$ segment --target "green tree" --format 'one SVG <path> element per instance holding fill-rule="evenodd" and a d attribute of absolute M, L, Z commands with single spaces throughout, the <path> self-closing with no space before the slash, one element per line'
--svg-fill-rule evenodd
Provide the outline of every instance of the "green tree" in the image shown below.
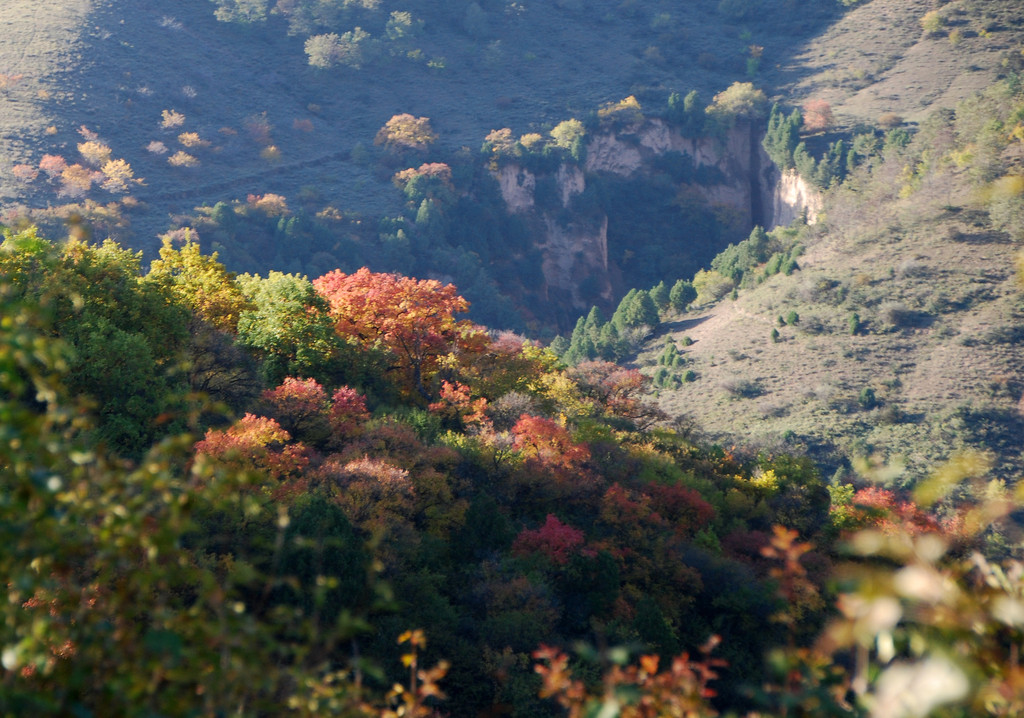
<path fill-rule="evenodd" d="M 768 127 L 762 144 L 772 161 L 782 170 L 794 168 L 793 154 L 799 141 L 799 130 L 803 121 L 799 110 L 795 109 L 787 117 L 776 103 L 772 108 L 769 116 Z"/>
<path fill-rule="evenodd" d="M 345 371 L 345 357 L 353 353 L 335 333 L 326 300 L 319 296 L 310 281 L 304 276 L 271 272 L 266 278 L 245 274 L 235 280 L 251 307 L 241 312 L 238 323 L 238 340 L 240 344 L 253 350 L 262 361 L 261 373 L 269 385 L 276 386 L 287 376 L 312 377 L 325 384 L 358 382 L 337 381 Z"/>
<path fill-rule="evenodd" d="M 213 0 L 217 6 L 214 15 L 221 22 L 234 22 L 244 24 L 251 24 L 266 21 L 269 8 L 269 0 Z"/>
<path fill-rule="evenodd" d="M 678 312 L 682 312 L 697 298 L 697 292 L 692 283 L 687 280 L 680 279 L 674 284 L 670 293 L 670 303 L 673 309 Z"/>
<path fill-rule="evenodd" d="M 612 322 L 621 331 L 628 328 L 655 327 L 659 324 L 658 309 L 648 292 L 644 290 L 631 290 L 621 301 L 612 317 Z"/>
<path fill-rule="evenodd" d="M 570 119 L 561 122 L 549 132 L 556 146 L 566 150 L 576 161 L 582 161 L 586 129 L 581 121 L 574 119 Z"/>
<path fill-rule="evenodd" d="M 181 369 L 188 336 L 188 308 L 163 294 L 160 288 L 143 280 L 140 274 L 141 253 L 124 250 L 110 240 L 96 247 L 74 239 L 60 247 L 38 237 L 34 229 L 16 234 L 7 232 L 0 253 L 0 272 L 18 297 L 47 304 L 52 312 L 54 330 L 73 350 L 66 382 L 71 390 L 91 399 L 98 422 L 95 429 L 113 451 L 137 458 L 156 438 L 174 429 L 173 419 L 181 407 L 178 397 L 185 385 Z"/>
<path fill-rule="evenodd" d="M 650 290 L 650 295 L 659 311 L 665 311 L 668 307 L 670 303 L 670 291 L 664 280 Z"/>

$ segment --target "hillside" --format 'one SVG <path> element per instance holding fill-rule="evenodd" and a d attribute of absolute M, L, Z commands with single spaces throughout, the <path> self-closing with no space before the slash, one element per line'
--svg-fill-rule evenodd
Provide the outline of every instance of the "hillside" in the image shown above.
<path fill-rule="evenodd" d="M 1024 29 L 1010 0 L 697 0 L 406 0 L 70 0 L 50 5 L 8 0 L 0 13 L 11 38 L 0 49 L 0 396 L 0 716 L 31 716 L 601 716 L 909 718 L 1018 715 L 1024 700 L 1018 649 L 1024 639 L 1024 251 Z"/>
<path fill-rule="evenodd" d="M 893 145 L 827 193 L 817 225 L 795 228 L 787 236 L 802 247 L 794 271 L 767 276 L 762 269 L 746 273 L 735 296 L 664 322 L 639 361 L 655 371 L 666 341 L 693 340 L 692 345 L 678 346 L 697 381 L 661 395 L 662 406 L 672 414 L 684 414 L 715 438 L 771 451 L 805 449 L 842 474 L 865 457 L 907 468 L 886 480 L 912 484 L 955 453 L 969 448 L 990 453 L 1000 477 L 1013 481 L 1024 467 L 1018 439 L 1024 429 L 1020 411 L 1024 347 L 1020 330 L 1024 305 L 1016 264 L 1022 235 L 1019 173 L 1024 153 L 1015 133 L 1021 118 L 1020 97 L 1010 83 L 993 84 L 983 95 L 926 118 L 914 140 L 902 148 Z"/>
<path fill-rule="evenodd" d="M 282 3 L 187 0 L 169 8 L 161 3 L 78 2 L 39 13 L 20 0 L 4 5 L 12 38 L 1 50 L 0 205 L 9 224 L 30 220 L 55 235 L 71 219 L 76 232 L 116 239 L 153 257 L 162 232 L 190 226 L 235 271 L 261 272 L 271 269 L 317 275 L 339 266 L 349 272 L 364 266 L 454 281 L 467 293 L 478 321 L 546 337 L 567 330 L 592 301 L 607 311 L 633 286 L 687 276 L 769 216 L 756 208 L 737 207 L 735 197 L 769 191 L 765 164 L 732 137 L 697 152 L 696 165 L 748 167 L 750 190 L 734 172 L 720 192 L 702 188 L 673 157 L 601 179 L 599 162 L 583 161 L 589 190 L 577 203 L 523 219 L 498 195 L 488 137 L 501 128 L 524 141 L 528 170 L 548 168 L 568 153 L 548 133 L 566 121 L 584 121 L 586 152 L 599 153 L 601 112 L 632 97 L 646 117 L 666 117 L 692 91 L 698 109 L 737 81 L 751 81 L 789 106 L 808 98 L 833 102 L 837 130 L 896 116 L 914 121 L 929 103 L 953 101 L 992 80 L 1017 35 L 1008 4 L 994 1 L 945 5 L 938 31 L 922 32 L 926 2 L 879 0 L 849 8 L 836 4 L 740 0 L 688 3 L 450 3 Z M 436 140 L 421 149 L 397 152 L 374 144 L 385 121 L 403 113 L 428 118 Z M 444 164 L 453 169 L 447 198 L 397 191 L 392 178 L 402 169 Z M 608 246 L 604 259 L 567 270 L 571 253 L 594 254 L 588 245 Z M 536 188 L 539 205 L 553 205 L 553 175 Z M 859 91 L 889 96 L 883 104 L 858 104 Z M 812 153 L 822 152 L 831 135 L 808 137 Z M 696 134 L 720 138 L 721 128 L 698 123 Z M 891 98 L 886 82 L 915 88 Z M 314 38 L 330 47 L 310 55 Z M 748 144 L 757 146 L 757 117 Z M 633 142 L 627 127 L 618 140 Z"/>
<path fill-rule="evenodd" d="M 394 207 L 389 186 L 344 160 L 355 145 L 371 146 L 376 132 L 392 114 L 406 112 L 431 118 L 448 152 L 466 146 L 475 150 L 491 130 L 507 126 L 520 133 L 547 127 L 628 95 L 700 89 L 707 96 L 746 75 L 741 22 L 725 23 L 712 2 L 677 7 L 661 2 L 623 9 L 613 2 L 536 4 L 488 3 L 482 29 L 467 29 L 464 16 L 470 3 L 454 3 L 442 10 L 415 3 L 403 7 L 426 21 L 420 34 L 403 43 L 386 41 L 383 25 L 393 5 L 338 19 L 338 26 L 316 29 L 345 31 L 344 22 L 363 23 L 383 45 L 362 67 L 312 68 L 303 49 L 304 33 L 290 35 L 284 17 L 272 14 L 264 23 L 217 22 L 209 0 L 184 0 L 171 7 L 159 2 L 124 3 L 83 0 L 38 13 L 35 2 L 13 0 L 2 9 L 9 40 L 0 51 L 0 71 L 13 80 L 6 89 L 0 123 L 5 165 L 0 192 L 4 204 L 55 200 L 44 188 L 28 189 L 8 174 L 12 164 L 37 162 L 43 153 L 73 155 L 83 125 L 109 142 L 115 156 L 125 157 L 147 184 L 133 193 L 150 208 L 133 213 L 139 247 L 153 248 L 155 232 L 166 230 L 167 214 L 204 202 L 244 198 L 248 192 L 273 192 L 292 197 L 309 184 L 342 209 L 379 214 Z M 792 27 L 784 21 L 791 11 L 765 25 L 763 45 L 782 61 L 792 47 L 822 28 L 837 12 L 828 7 L 806 13 Z M 145 151 L 151 141 L 164 141 L 172 153 L 181 131 L 195 132 L 210 145 L 195 154 L 202 164 L 194 169 L 168 167 L 165 157 Z M 271 160 L 259 157 L 266 138 L 252 137 L 254 120 L 262 120 L 280 154 Z M 161 128 L 163 110 L 174 110 L 185 116 L 181 126 Z"/>

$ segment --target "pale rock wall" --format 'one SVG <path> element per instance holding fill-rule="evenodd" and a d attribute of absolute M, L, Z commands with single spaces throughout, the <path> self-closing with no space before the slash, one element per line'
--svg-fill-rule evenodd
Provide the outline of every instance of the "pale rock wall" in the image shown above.
<path fill-rule="evenodd" d="M 814 222 L 821 207 L 821 196 L 793 172 L 779 173 L 760 145 L 760 134 L 748 123 L 739 122 L 721 138 L 686 138 L 661 120 L 651 119 L 617 133 L 608 132 L 591 136 L 587 142 L 585 168 L 566 163 L 559 167 L 555 178 L 562 207 L 570 207 L 572 199 L 586 190 L 585 172 L 614 174 L 627 177 L 644 170 L 651 160 L 668 152 L 678 152 L 690 157 L 696 166 L 716 169 L 722 178 L 716 184 L 693 184 L 711 206 L 721 207 L 734 217 L 738 227 L 763 224 L 767 228 L 787 224 L 806 213 L 809 222 Z M 531 214 L 536 246 L 543 254 L 542 269 L 550 296 L 570 301 L 576 309 L 587 309 L 578 292 L 583 279 L 597 279 L 602 295 L 610 301 L 612 291 L 608 260 L 607 217 L 566 221 L 537 213 L 535 196 L 537 179 L 531 171 L 514 164 L 507 164 L 495 174 L 509 212 Z"/>
<path fill-rule="evenodd" d="M 559 168 L 556 177 L 563 207 L 568 207 L 573 197 L 582 193 L 586 187 L 585 177 L 583 171 L 579 168 L 573 165 L 562 164 Z"/>
<path fill-rule="evenodd" d="M 579 295 L 578 291 L 581 280 L 588 277 L 596 277 L 602 284 L 601 293 L 604 299 L 611 300 L 611 286 L 608 280 L 607 236 L 608 218 L 603 216 L 597 226 L 583 226 L 575 224 L 564 226 L 550 217 L 545 217 L 543 221 L 544 231 L 542 241 L 537 244 L 543 255 L 542 270 L 549 289 L 561 295 L 570 297 L 574 308 L 585 309 L 588 305 Z"/>
<path fill-rule="evenodd" d="M 630 139 L 626 140 L 615 134 L 601 134 L 591 138 L 587 146 L 586 171 L 591 172 L 607 172 L 627 177 L 643 169 L 649 160 L 669 152 L 678 152 L 691 158 L 697 167 L 714 167 L 725 177 L 721 183 L 707 186 L 696 185 L 695 189 L 703 195 L 709 204 L 725 206 L 738 216 L 740 222 L 752 226 L 755 219 L 754 201 L 763 202 L 761 193 L 755 194 L 756 171 L 751 151 L 750 126 L 740 122 L 727 133 L 723 141 L 711 138 L 687 138 L 660 120 L 654 119 L 629 129 Z"/>
<path fill-rule="evenodd" d="M 534 192 L 536 184 L 536 177 L 529 171 L 516 165 L 507 165 L 500 168 L 497 173 L 497 178 L 504 201 L 508 210 L 512 213 L 526 212 L 534 207 Z"/>
<path fill-rule="evenodd" d="M 772 205 L 771 227 L 788 225 L 797 219 L 806 216 L 807 224 L 815 224 L 822 207 L 822 194 L 812 187 L 792 168 L 781 173 L 775 186 L 772 198 Z"/>
<path fill-rule="evenodd" d="M 588 172 L 608 172 L 624 176 L 629 176 L 643 166 L 643 156 L 638 148 L 623 141 L 615 135 L 605 134 L 592 137 L 587 145 L 587 155 L 585 167 Z"/>

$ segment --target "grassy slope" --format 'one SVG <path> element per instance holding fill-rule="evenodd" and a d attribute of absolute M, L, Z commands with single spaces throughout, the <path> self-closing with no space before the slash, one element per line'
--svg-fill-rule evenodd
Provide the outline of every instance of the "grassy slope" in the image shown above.
<path fill-rule="evenodd" d="M 1012 337 L 1022 318 L 1019 288 L 1012 271 L 1015 247 L 998 234 L 974 231 L 957 220 L 904 221 L 895 216 L 893 225 L 852 238 L 830 231 L 817 236 L 800 262 L 802 269 L 790 276 L 777 275 L 755 289 L 741 291 L 736 301 L 725 300 L 711 309 L 680 317 L 665 325 L 640 362 L 654 365 L 666 335 L 679 339 L 688 335 L 695 343 L 684 351 L 699 380 L 662 396 L 662 406 L 671 414 L 693 416 L 703 430 L 718 438 L 765 449 L 808 448 L 835 466 L 852 456 L 875 453 L 906 459 L 913 479 L 963 446 L 973 444 L 962 426 L 964 411 L 996 412 L 1012 419 L 1023 387 L 1024 345 Z M 881 316 L 887 301 L 899 301 L 921 314 L 903 327 L 893 328 Z M 1019 447 L 1001 447 L 1004 473 L 1013 476 L 1022 466 Z M 759 395 L 739 399 L 725 387 L 736 378 L 755 382 Z M 769 338 L 779 316 L 797 310 L 801 320 L 795 327 L 779 327 L 780 342 Z M 873 390 L 881 406 L 864 409 L 858 399 L 866 386 Z M 866 325 L 865 333 L 850 335 L 847 322 L 854 311 Z M 964 234 L 949 236 L 948 227 L 959 227 Z M 940 310 L 939 296 L 954 300 Z"/>
<path fill-rule="evenodd" d="M 839 123 L 848 127 L 863 123 L 874 124 L 882 114 L 895 113 L 910 122 L 920 122 L 936 107 L 952 107 L 962 99 L 990 85 L 997 74 L 1003 55 L 1021 44 L 1020 4 L 1010 0 L 957 0 L 939 3 L 929 0 L 872 0 L 839 20 L 799 50 L 789 65 L 778 68 L 772 79 L 790 103 L 814 96 L 830 101 Z M 921 17 L 936 8 L 946 20 L 941 31 L 928 35 L 922 30 Z M 963 38 L 956 44 L 950 41 L 949 33 L 957 29 Z"/>
<path fill-rule="evenodd" d="M 706 99 L 733 81 L 746 78 L 745 55 L 749 42 L 765 46 L 765 59 L 786 64 L 799 43 L 819 32 L 838 11 L 828 3 L 799 14 L 799 23 L 767 15 L 742 23 L 723 23 L 712 0 L 681 4 L 659 0 L 644 3 L 594 2 L 573 10 L 572 3 L 519 3 L 523 14 L 503 12 L 501 3 L 490 5 L 490 34 L 475 39 L 466 34 L 459 23 L 430 22 L 415 43 L 426 59 L 444 58 L 444 70 L 384 56 L 360 70 L 317 71 L 307 66 L 301 38 L 287 36 L 280 18 L 252 29 L 215 22 L 209 0 L 157 1 L 81 0 L 43 11 L 27 0 L 10 0 L 0 12 L 13 26 L 0 49 L 0 72 L 25 76 L 0 105 L 0 135 L 5 138 L 0 159 L 0 206 L 25 202 L 38 206 L 61 201 L 41 180 L 28 187 L 9 175 L 12 164 L 37 162 L 43 153 L 61 154 L 74 163 L 81 124 L 92 129 L 147 182 L 134 194 L 146 204 L 132 212 L 136 246 L 151 248 L 171 215 L 199 204 L 271 191 L 290 197 L 315 188 L 323 203 L 374 215 L 396 211 L 401 204 L 387 177 L 349 161 L 348 152 L 358 144 L 370 145 L 378 128 L 395 112 L 430 116 L 447 152 L 465 146 L 475 150 L 490 130 L 508 125 L 516 133 L 545 130 L 562 120 L 633 93 L 663 100 L 669 90 L 701 89 Z M 212 145 L 193 153 L 202 163 L 194 169 L 173 168 L 144 148 L 152 141 L 163 141 L 173 154 L 179 131 L 196 132 Z M 275 162 L 260 157 L 260 145 L 248 138 L 245 119 L 266 112 L 272 141 L 281 154 Z M 174 109 L 187 117 L 180 130 L 160 129 L 164 109 Z M 295 130 L 293 122 L 312 121 L 313 132 Z M 98 191 L 94 198 L 106 202 L 110 197 Z"/>
<path fill-rule="evenodd" d="M 824 223 L 808 235 L 800 272 L 776 277 L 721 304 L 668 321 L 638 361 L 654 368 L 666 336 L 696 340 L 685 352 L 699 378 L 678 392 L 663 392 L 661 402 L 671 414 L 693 417 L 702 430 L 721 439 L 768 449 L 806 447 L 833 466 L 847 466 L 851 457 L 874 454 L 908 464 L 900 481 L 917 479 L 957 450 L 968 446 L 995 451 L 999 476 L 1015 480 L 1024 466 L 1018 439 L 1024 427 L 1018 405 L 1024 385 L 1024 347 L 1019 336 L 1024 307 L 1013 267 L 1017 247 L 1006 234 L 992 230 L 980 196 L 965 172 L 948 167 L 903 200 L 896 197 L 900 168 L 892 165 L 869 184 L 859 179 L 830 199 Z M 990 37 L 972 37 L 953 47 L 947 37 L 925 37 L 917 20 L 933 3 L 910 0 L 876 0 L 851 14 L 808 49 L 801 60 L 823 68 L 795 85 L 794 92 L 829 98 L 846 125 L 875 121 L 882 112 L 895 112 L 917 122 L 938 108 L 949 107 L 991 83 L 1000 63 L 995 53 L 1019 50 L 1022 34 L 1007 21 L 1011 2 L 950 3 L 943 6 L 959 27 L 994 28 Z M 876 53 L 901 53 L 865 87 L 836 87 L 830 78 Z M 914 314 L 900 327 L 885 322 L 886 302 L 900 302 Z M 741 398 L 725 388 L 740 378 L 754 383 L 753 397 Z M 865 409 L 858 400 L 865 387 L 874 390 L 880 406 Z M 796 327 L 779 327 L 778 317 L 794 309 L 802 319 Z M 866 325 L 863 333 L 850 335 L 847 322 L 855 311 Z M 825 46 L 836 64 L 821 67 Z M 771 329 L 779 328 L 781 342 L 771 341 Z"/>

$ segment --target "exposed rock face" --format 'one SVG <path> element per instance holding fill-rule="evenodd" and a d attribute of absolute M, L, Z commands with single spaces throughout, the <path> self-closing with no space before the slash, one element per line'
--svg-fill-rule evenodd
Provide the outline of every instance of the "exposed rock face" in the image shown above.
<path fill-rule="evenodd" d="M 570 299 L 572 306 L 578 309 L 586 308 L 587 302 L 580 295 L 581 281 L 588 279 L 597 283 L 596 289 L 605 300 L 611 300 L 611 287 L 608 277 L 607 242 L 608 217 L 602 217 L 596 226 L 585 223 L 572 223 L 566 226 L 549 217 L 543 219 L 544 234 L 543 243 L 537 243 L 543 254 L 542 270 L 552 298 L 561 297 Z"/>
<path fill-rule="evenodd" d="M 579 168 L 573 165 L 564 164 L 559 167 L 556 177 L 557 184 L 560 192 L 560 196 L 563 207 L 568 207 L 573 197 L 584 192 L 586 186 L 584 172 Z"/>
<path fill-rule="evenodd" d="M 632 144 L 628 144 L 616 135 L 603 134 L 591 138 L 587 145 L 587 156 L 585 167 L 588 172 L 608 172 L 628 177 L 643 166 L 643 158 L 639 148 Z"/>
<path fill-rule="evenodd" d="M 688 138 L 662 120 L 652 119 L 611 132 L 607 131 L 588 137 L 585 166 L 563 163 L 553 177 L 561 209 L 571 209 L 572 199 L 586 190 L 587 175 L 611 174 L 626 178 L 652 170 L 656 159 L 672 152 L 688 157 L 701 178 L 687 185 L 710 205 L 735 219 L 735 227 L 746 233 L 756 224 L 771 228 L 805 215 L 813 223 L 821 206 L 821 197 L 793 172 L 779 173 L 761 146 L 761 127 L 740 121 L 720 138 Z M 551 202 L 537 201 L 538 178 L 530 171 L 513 163 L 501 167 L 496 175 L 508 212 L 527 215 L 537 235 L 535 241 L 543 256 L 542 268 L 550 301 L 568 303 L 574 310 L 585 310 L 597 295 L 610 302 L 613 298 L 611 276 L 619 270 L 608 265 L 608 217 L 566 217 L 539 210 L 538 205 L 551 207 Z"/>
<path fill-rule="evenodd" d="M 536 184 L 536 177 L 529 171 L 516 165 L 507 165 L 498 169 L 497 177 L 508 212 L 515 213 L 526 212 L 534 207 L 534 192 Z"/>
<path fill-rule="evenodd" d="M 822 194 L 811 187 L 795 170 L 791 169 L 781 173 L 775 186 L 772 199 L 771 227 L 782 225 L 787 225 L 799 218 L 805 216 L 808 224 L 814 224 L 822 207 Z"/>
<path fill-rule="evenodd" d="M 574 310 L 586 309 L 589 301 L 580 295 L 581 283 L 589 278 L 592 287 L 604 301 L 612 301 L 612 288 L 608 277 L 607 216 L 589 220 L 581 218 L 565 224 L 542 212 L 533 218 L 537 234 L 536 245 L 543 255 L 542 268 L 549 300 L 569 303 Z M 508 212 L 520 214 L 534 213 L 537 178 L 532 172 L 517 165 L 505 165 L 498 170 L 497 178 Z M 559 199 L 563 208 L 568 208 L 574 197 L 585 191 L 586 185 L 584 171 L 575 165 L 564 164 L 559 167 L 555 177 Z"/>
<path fill-rule="evenodd" d="M 720 139 L 707 137 L 689 139 L 660 119 L 652 119 L 617 134 L 605 133 L 592 137 L 587 146 L 586 171 L 596 173 L 605 172 L 627 177 L 646 170 L 657 157 L 673 152 L 689 157 L 696 168 L 717 179 L 692 185 L 713 206 L 720 206 L 737 215 L 741 224 L 750 227 L 764 223 L 770 208 L 771 194 L 763 191 L 762 167 L 770 166 L 770 162 L 760 146 L 760 135 L 749 123 L 739 122 Z"/>

